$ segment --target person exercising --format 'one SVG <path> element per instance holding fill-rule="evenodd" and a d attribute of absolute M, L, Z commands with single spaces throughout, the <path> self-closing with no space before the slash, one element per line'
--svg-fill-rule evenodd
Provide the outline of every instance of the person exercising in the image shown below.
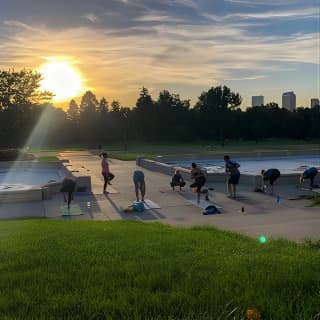
<path fill-rule="evenodd" d="M 133 182 L 134 182 L 136 198 L 137 202 L 139 202 L 139 191 L 140 189 L 142 203 L 143 201 L 144 203 L 144 198 L 146 191 L 146 187 L 144 175 L 143 171 L 137 170 L 133 172 Z"/>
<path fill-rule="evenodd" d="M 197 202 L 200 203 L 200 199 L 201 189 L 205 184 L 206 182 L 206 178 L 204 172 L 198 167 L 197 167 L 196 163 L 193 162 L 191 166 L 191 179 L 194 179 L 194 183 L 193 183 L 189 186 L 192 188 L 196 188 L 197 196 Z M 206 192 L 205 200 L 208 201 L 208 192 Z"/>
<path fill-rule="evenodd" d="M 69 177 L 65 177 L 62 182 L 62 186 L 60 190 L 60 192 L 62 192 L 64 197 L 64 201 L 67 202 L 68 210 L 70 209 L 71 200 L 73 200 L 73 196 L 76 189 L 76 182 L 73 178 Z"/>
<path fill-rule="evenodd" d="M 309 179 L 310 181 L 310 189 L 314 188 L 315 187 L 314 182 L 314 180 L 316 176 L 318 173 L 318 169 L 314 167 L 311 167 L 307 169 L 301 174 L 300 180 L 300 184 L 301 186 L 305 179 Z"/>
<path fill-rule="evenodd" d="M 274 192 L 274 188 L 273 187 L 274 183 L 280 176 L 280 171 L 277 169 L 272 169 L 274 168 L 266 170 L 261 170 L 261 174 L 263 181 L 263 192 L 267 192 L 267 187 L 266 183 L 268 180 L 271 187 L 271 194 L 275 193 Z"/>

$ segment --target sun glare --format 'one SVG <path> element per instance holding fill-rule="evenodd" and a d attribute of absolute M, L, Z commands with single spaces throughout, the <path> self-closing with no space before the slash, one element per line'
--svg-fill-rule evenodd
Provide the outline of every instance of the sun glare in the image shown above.
<path fill-rule="evenodd" d="M 75 97 L 83 90 L 81 77 L 78 71 L 67 62 L 65 61 L 51 61 L 41 67 L 39 72 L 42 74 L 43 78 L 40 89 L 52 92 L 55 96 L 53 98 L 54 101 L 59 101 Z"/>

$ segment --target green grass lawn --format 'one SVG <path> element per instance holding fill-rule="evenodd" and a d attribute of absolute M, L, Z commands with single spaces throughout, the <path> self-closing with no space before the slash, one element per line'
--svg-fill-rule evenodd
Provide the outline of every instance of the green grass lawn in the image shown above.
<path fill-rule="evenodd" d="M 320 194 L 311 194 L 313 195 L 309 195 L 308 198 L 309 199 L 312 201 L 312 205 L 310 206 L 320 206 Z"/>
<path fill-rule="evenodd" d="M 233 233 L 220 231 L 210 228 L 175 229 L 161 224 L 147 224 L 125 221 L 107 222 L 29 220 L 0 221 L 0 319 L 7 319 L 245 319 L 245 311 L 250 308 L 256 308 L 261 314 L 263 319 L 320 319 L 320 242 L 309 242 L 298 244 L 282 240 L 271 241 L 261 244 L 256 240 Z"/>
<path fill-rule="evenodd" d="M 41 156 L 36 159 L 40 162 L 56 162 L 60 160 L 55 156 Z"/>

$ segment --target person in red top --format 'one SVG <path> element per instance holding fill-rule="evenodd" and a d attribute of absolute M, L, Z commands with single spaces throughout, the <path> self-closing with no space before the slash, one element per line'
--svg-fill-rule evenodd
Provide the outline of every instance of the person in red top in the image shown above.
<path fill-rule="evenodd" d="M 110 181 L 114 178 L 114 176 L 109 170 L 109 165 L 107 159 L 108 156 L 106 152 L 102 153 L 102 159 L 101 164 L 102 170 L 102 174 L 104 178 L 104 182 L 103 193 L 110 193 L 105 189 L 107 189 L 107 185 L 109 184 L 111 185 Z"/>

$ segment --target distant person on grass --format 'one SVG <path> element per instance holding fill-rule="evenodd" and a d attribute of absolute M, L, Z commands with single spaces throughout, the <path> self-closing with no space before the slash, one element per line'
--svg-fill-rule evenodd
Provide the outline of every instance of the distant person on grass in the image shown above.
<path fill-rule="evenodd" d="M 240 173 L 238 169 L 241 166 L 236 162 L 232 161 L 228 155 L 226 155 L 224 156 L 225 166 L 225 171 L 230 174 L 227 184 L 229 195 L 230 198 L 236 198 L 236 186 L 239 182 L 240 177 Z"/>
<path fill-rule="evenodd" d="M 103 193 L 108 194 L 107 187 L 108 184 L 111 185 L 111 182 L 110 182 L 114 177 L 114 175 L 110 172 L 109 167 L 108 161 L 107 160 L 108 156 L 106 152 L 103 152 L 102 155 L 101 167 L 102 169 L 102 174 L 104 178 L 104 180 Z"/>
<path fill-rule="evenodd" d="M 318 186 L 314 185 L 314 180 L 316 176 L 318 173 L 318 169 L 314 167 L 311 167 L 307 169 L 301 174 L 300 181 L 300 185 L 302 185 L 305 179 L 309 179 L 310 181 L 310 189 L 317 187 Z"/>
<path fill-rule="evenodd" d="M 195 180 L 193 181 L 195 182 L 190 185 L 191 188 L 196 188 L 197 196 L 197 202 L 200 203 L 200 200 L 201 188 L 205 185 L 206 181 L 205 173 L 193 162 L 191 166 L 191 179 Z M 207 191 L 205 198 L 207 201 L 208 199 L 208 193 Z"/>
<path fill-rule="evenodd" d="M 186 183 L 183 178 L 179 170 L 175 170 L 175 174 L 173 175 L 172 180 L 170 184 L 174 192 L 175 190 L 175 186 L 179 186 L 180 187 L 180 191 L 182 190 L 182 186 L 183 188 L 186 184 Z"/>
<path fill-rule="evenodd" d="M 266 170 L 261 170 L 261 174 L 263 181 L 263 192 L 267 192 L 267 187 L 266 183 L 268 180 L 271 187 L 271 194 L 275 193 L 274 192 L 274 186 L 273 188 L 274 183 L 280 176 L 280 171 L 277 169 L 270 169 Z"/>
<path fill-rule="evenodd" d="M 71 200 L 73 200 L 75 189 L 76 191 L 76 184 L 75 180 L 71 177 L 65 177 L 62 182 L 62 188 L 61 186 L 60 192 L 62 192 L 64 197 L 64 201 L 67 202 L 68 210 L 70 209 Z"/>
<path fill-rule="evenodd" d="M 139 190 L 141 194 L 141 199 L 144 203 L 144 198 L 146 191 L 146 186 L 145 181 L 144 174 L 142 171 L 138 170 L 135 170 L 133 176 L 133 182 L 134 182 L 136 198 L 137 202 L 139 202 Z"/>

